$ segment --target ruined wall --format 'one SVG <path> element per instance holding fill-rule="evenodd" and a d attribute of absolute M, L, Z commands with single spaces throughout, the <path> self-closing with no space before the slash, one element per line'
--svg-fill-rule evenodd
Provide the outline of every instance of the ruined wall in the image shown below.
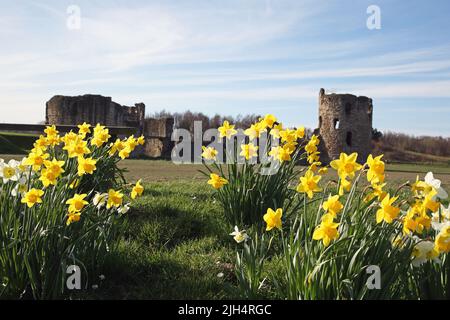
<path fill-rule="evenodd" d="M 147 118 L 146 120 L 145 118 L 144 135 L 146 138 L 146 142 L 144 146 L 144 154 L 149 157 L 156 158 L 170 158 L 171 151 L 174 145 L 174 144 L 171 140 L 171 136 L 173 131 L 174 125 L 174 118 L 160 118 L 162 119 Z"/>
<path fill-rule="evenodd" d="M 358 162 L 364 162 L 371 151 L 372 124 L 373 110 L 372 99 L 362 96 L 357 96 L 349 94 L 325 94 L 324 89 L 321 89 L 319 95 L 319 126 L 318 131 L 321 137 L 321 159 L 326 162 L 339 157 L 340 152 L 353 153 L 351 152 L 358 152 Z"/>
<path fill-rule="evenodd" d="M 49 100 L 46 104 L 46 124 L 74 125 L 86 122 L 94 125 L 98 123 L 109 126 L 125 126 L 142 128 L 145 115 L 145 105 L 142 103 L 135 104 L 134 107 L 123 106 L 115 102 L 109 97 L 98 95 L 68 96 L 56 95 Z"/>
<path fill-rule="evenodd" d="M 115 102 L 109 97 L 88 94 L 80 96 L 67 96 L 57 95 L 51 98 L 46 104 L 46 123 L 60 125 L 76 125 L 86 122 L 94 125 L 98 123 L 108 126 L 114 126 L 135 127 L 138 135 L 143 134 L 146 140 L 144 147 L 138 147 L 132 156 L 136 157 L 142 155 L 153 158 L 170 158 L 170 153 L 173 145 L 171 141 L 171 135 L 173 130 L 174 122 L 174 118 L 156 119 L 145 119 L 145 104 L 141 103 L 136 103 L 134 107 L 123 106 Z"/>

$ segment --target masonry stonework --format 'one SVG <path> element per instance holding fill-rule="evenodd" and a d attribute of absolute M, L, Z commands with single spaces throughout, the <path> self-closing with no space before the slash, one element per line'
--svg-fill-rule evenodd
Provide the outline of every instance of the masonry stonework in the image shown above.
<path fill-rule="evenodd" d="M 173 118 L 161 119 L 145 119 L 145 103 L 137 103 L 133 106 L 124 106 L 112 101 L 111 97 L 107 97 L 99 95 L 87 95 L 79 96 L 67 96 L 57 95 L 51 98 L 46 104 L 46 123 L 58 125 L 77 125 L 86 122 L 94 125 L 98 123 L 107 126 L 132 127 L 136 129 L 136 135 L 143 135 L 146 139 L 146 143 L 143 148 L 135 150 L 134 156 L 143 155 L 154 158 L 166 158 L 170 157 L 171 143 L 171 135 L 174 123 Z"/>
<path fill-rule="evenodd" d="M 321 140 L 321 161 L 328 162 L 333 159 L 338 158 L 340 153 L 344 152 L 348 154 L 354 152 L 358 152 L 358 162 L 364 162 L 371 151 L 373 107 L 372 99 L 364 96 L 357 96 L 349 94 L 325 94 L 325 89 L 320 89 L 319 98 L 319 128 L 315 130 L 320 134 Z"/>

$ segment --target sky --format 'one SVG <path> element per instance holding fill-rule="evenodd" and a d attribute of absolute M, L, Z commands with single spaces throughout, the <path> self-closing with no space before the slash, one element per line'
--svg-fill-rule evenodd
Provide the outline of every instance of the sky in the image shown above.
<path fill-rule="evenodd" d="M 162 110 L 177 112 L 189 109 L 211 115 L 266 114 L 273 113 L 287 126 L 318 127 L 318 91 L 323 87 L 329 92 L 370 96 L 373 100 L 374 110 L 373 127 L 383 131 L 394 131 L 417 135 L 437 135 L 450 137 L 450 3 L 446 0 L 326 0 L 322 1 L 280 0 L 228 0 L 102 1 L 98 0 L 80 1 L 14 1 L 0 0 L 0 123 L 36 123 L 45 119 L 45 103 L 54 95 L 80 95 L 89 93 L 110 96 L 118 103 L 128 105 L 144 101 L 148 114 Z M 379 21 L 379 28 L 367 27 L 370 22 Z M 374 4 L 379 10 L 379 16 L 371 9 Z"/>

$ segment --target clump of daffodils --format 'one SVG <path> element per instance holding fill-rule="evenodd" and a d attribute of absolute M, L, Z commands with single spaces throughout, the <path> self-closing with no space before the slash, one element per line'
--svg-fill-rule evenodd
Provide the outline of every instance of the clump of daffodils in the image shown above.
<path fill-rule="evenodd" d="M 102 254 L 95 251 L 109 247 L 110 236 L 115 219 L 128 212 L 131 204 L 127 199 L 133 200 L 141 196 L 145 190 L 140 179 L 132 188 L 128 194 L 126 186 L 119 178 L 122 173 L 117 164 L 120 160 L 128 158 L 137 147 L 145 142 L 143 136 L 136 138 L 132 136 L 111 142 L 108 128 L 99 124 L 94 127 L 86 123 L 78 125 L 78 132 L 70 132 L 62 135 L 54 125 L 48 126 L 35 142 L 29 154 L 20 161 L 12 160 L 6 162 L 0 158 L 0 193 L 2 197 L 0 204 L 0 221 L 10 221 L 12 228 L 0 227 L 0 236 L 2 247 L 7 248 L 4 261 L 36 261 L 36 265 L 18 265 L 17 269 L 22 274 L 28 274 L 32 268 L 38 270 L 44 265 L 58 265 L 70 258 L 66 256 L 69 252 L 72 258 L 81 259 Z M 34 294 L 48 294 L 38 284 L 43 282 L 34 278 L 27 279 L 25 283 L 18 283 L 24 279 L 19 277 L 16 283 L 12 278 L 4 291 L 14 296 L 13 288 L 35 288 Z M 46 261 L 47 256 L 33 256 L 32 260 L 22 255 L 34 251 L 47 252 L 41 246 L 46 247 L 45 241 L 52 241 L 52 246 L 62 250 L 51 257 L 59 261 Z M 33 250 L 26 250 L 16 247 L 18 243 L 33 246 Z M 5 279 L 6 275 L 1 272 L 6 268 L 0 261 L 0 278 Z M 26 237 L 27 241 L 18 241 L 20 236 Z M 42 232 L 46 233 L 46 239 L 40 239 Z M 85 243 L 96 243 L 96 249 Z M 49 277 L 43 273 L 41 277 Z M 14 230 L 17 226 L 21 231 Z M 57 283 L 62 282 L 56 278 Z"/>

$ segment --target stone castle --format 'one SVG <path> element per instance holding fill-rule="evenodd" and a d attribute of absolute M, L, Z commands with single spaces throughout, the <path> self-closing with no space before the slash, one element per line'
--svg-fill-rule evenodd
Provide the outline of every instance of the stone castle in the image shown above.
<path fill-rule="evenodd" d="M 364 162 L 371 151 L 373 107 L 372 99 L 364 96 L 357 96 L 349 94 L 325 94 L 325 89 L 320 89 L 319 98 L 319 127 L 314 131 L 321 136 L 321 144 L 320 148 L 321 154 L 321 160 L 326 163 L 333 159 L 338 158 L 340 153 L 344 152 L 348 154 L 354 152 L 358 152 L 358 162 Z"/>
<path fill-rule="evenodd" d="M 144 147 L 140 149 L 140 154 L 152 158 L 169 158 L 174 144 L 171 140 L 171 135 L 174 128 L 174 118 L 157 119 L 145 118 L 145 103 L 137 103 L 133 106 L 124 106 L 112 101 L 111 97 L 97 95 L 67 96 L 55 95 L 46 104 L 46 123 L 60 125 L 74 125 L 86 122 L 94 125 L 100 123 L 107 126 L 130 127 L 136 128 L 136 134 L 145 136 L 146 140 Z M 364 162 L 371 151 L 373 106 L 371 98 L 346 94 L 325 94 L 325 89 L 320 89 L 319 98 L 319 127 L 313 132 L 320 136 L 321 142 L 319 148 L 322 162 L 327 163 L 331 160 L 339 157 L 340 152 L 352 153 L 358 152 L 358 162 Z"/>
<path fill-rule="evenodd" d="M 172 147 L 171 136 L 173 130 L 174 122 L 173 118 L 154 119 L 150 118 L 145 118 L 145 103 L 136 103 L 135 106 L 124 106 L 112 101 L 111 97 L 107 97 L 99 95 L 65 96 L 57 95 L 49 100 L 46 104 L 46 124 L 67 125 L 77 125 L 86 122 L 94 125 L 98 123 L 108 126 L 127 127 L 131 127 L 136 128 L 136 135 L 144 135 L 146 139 L 146 143 L 135 156 L 142 155 L 153 158 L 169 158 Z"/>

